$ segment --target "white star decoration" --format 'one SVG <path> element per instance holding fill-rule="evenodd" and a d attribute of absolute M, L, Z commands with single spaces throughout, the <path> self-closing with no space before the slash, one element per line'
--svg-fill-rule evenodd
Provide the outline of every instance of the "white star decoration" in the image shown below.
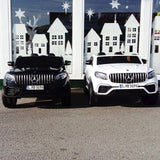
<path fill-rule="evenodd" d="M 15 17 L 18 17 L 21 25 L 23 22 L 22 21 L 22 17 L 25 17 L 24 13 L 26 12 L 24 10 L 23 12 L 20 8 L 19 10 L 14 12 L 16 13 Z"/>
<path fill-rule="evenodd" d="M 87 12 L 87 13 L 89 17 L 89 21 L 90 21 L 92 16 L 93 16 L 94 12 L 95 11 L 90 8 Z"/>
<path fill-rule="evenodd" d="M 70 6 L 69 2 L 65 1 L 62 6 L 65 11 L 66 15 L 67 13 L 67 12 L 70 7 Z"/>
<path fill-rule="evenodd" d="M 109 4 L 112 5 L 112 9 L 115 8 L 119 9 L 118 8 L 118 6 L 122 4 L 118 3 L 118 0 L 112 0 L 112 3 Z"/>

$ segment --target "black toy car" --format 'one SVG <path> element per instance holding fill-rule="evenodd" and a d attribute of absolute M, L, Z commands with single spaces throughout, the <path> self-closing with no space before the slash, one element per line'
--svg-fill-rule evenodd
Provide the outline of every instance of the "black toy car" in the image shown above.
<path fill-rule="evenodd" d="M 13 67 L 12 68 L 9 72 L 7 72 L 4 78 L 2 94 L 2 101 L 5 107 L 11 108 L 16 106 L 16 103 L 18 98 L 27 97 L 46 97 L 53 98 L 53 96 L 57 96 L 61 97 L 62 105 L 65 106 L 69 106 L 70 104 L 71 95 L 70 90 L 70 83 L 68 74 L 65 69 L 65 65 L 70 65 L 70 61 L 64 61 L 62 57 L 50 56 L 32 56 L 28 57 L 18 57 L 15 62 L 8 62 L 8 65 Z"/>

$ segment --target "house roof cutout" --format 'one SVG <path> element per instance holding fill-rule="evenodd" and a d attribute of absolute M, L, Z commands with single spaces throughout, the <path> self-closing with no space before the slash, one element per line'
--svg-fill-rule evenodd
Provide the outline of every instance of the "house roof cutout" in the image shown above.
<path fill-rule="evenodd" d="M 20 34 L 22 33 L 25 34 L 27 33 L 27 30 L 25 24 L 14 24 L 13 29 L 13 33 Z"/>
<path fill-rule="evenodd" d="M 96 41 L 100 41 L 102 39 L 100 37 L 92 27 L 86 36 L 85 39 L 85 41 L 90 40 Z"/>
<path fill-rule="evenodd" d="M 133 14 L 131 14 L 129 18 L 125 24 L 125 27 L 131 27 L 131 28 L 135 27 L 139 27 L 141 25 L 139 23 Z"/>
<path fill-rule="evenodd" d="M 64 33 L 68 33 L 68 31 L 61 21 L 59 20 L 61 19 L 57 18 L 55 20 L 50 27 L 47 32 L 50 33 L 54 33 L 59 34 L 60 32 L 60 34 Z"/>

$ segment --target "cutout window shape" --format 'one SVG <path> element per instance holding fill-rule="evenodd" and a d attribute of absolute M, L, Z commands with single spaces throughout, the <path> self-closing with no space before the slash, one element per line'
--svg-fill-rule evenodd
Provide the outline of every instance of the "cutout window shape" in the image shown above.
<path fill-rule="evenodd" d="M 155 45 L 155 53 L 159 53 L 159 46 L 157 45 Z"/>

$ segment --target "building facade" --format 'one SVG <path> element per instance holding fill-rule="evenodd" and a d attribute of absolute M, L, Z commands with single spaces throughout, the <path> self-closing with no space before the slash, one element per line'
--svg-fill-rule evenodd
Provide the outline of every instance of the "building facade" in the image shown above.
<path fill-rule="evenodd" d="M 99 28 L 93 23 L 97 20 L 94 17 L 94 12 L 98 12 L 99 7 L 97 11 L 91 10 L 93 9 L 88 10 L 84 8 L 89 4 L 84 4 L 89 2 L 83 0 L 75 1 L 73 0 L 71 6 L 72 17 L 70 19 L 66 16 L 66 22 L 72 21 L 72 25 L 71 32 L 68 24 L 63 24 L 62 20 L 68 12 L 68 8 L 64 7 L 67 5 L 63 5 L 64 15 L 62 19 L 59 16 L 56 17 L 54 22 L 50 26 L 46 32 L 47 33 L 46 36 L 45 44 L 48 43 L 47 48 L 47 53 L 53 53 L 59 55 L 65 56 L 67 50 L 67 53 L 72 51 L 70 59 L 72 59 L 72 67 L 70 75 L 71 79 L 83 79 L 84 50 L 85 37 L 86 37 L 84 25 L 88 17 L 88 23 L 91 27 L 88 29 L 87 34 L 92 27 L 96 33 L 97 33 L 98 40 L 97 44 L 102 43 L 99 50 L 99 46 L 95 49 L 109 53 L 113 53 L 121 50 L 127 52 L 126 50 L 128 43 L 124 42 L 126 40 L 121 40 L 122 33 L 124 35 L 123 27 L 120 25 L 119 32 L 112 30 L 109 34 L 102 31 L 111 23 L 113 24 L 113 28 L 115 24 L 118 25 L 120 24 L 120 19 L 116 19 L 112 17 L 112 22 L 108 22 L 102 21 L 105 19 L 100 19 L 105 16 L 103 12 L 97 14 L 99 18 L 98 22 L 100 26 Z M 10 68 L 6 65 L 8 61 L 12 60 L 13 55 L 17 52 L 18 54 L 18 43 L 22 44 L 26 41 L 22 42 L 15 42 L 17 32 L 15 29 L 12 37 L 12 30 L 11 15 L 13 14 L 11 6 L 11 0 L 1 0 L 0 3 L 0 28 L 1 32 L 0 45 L 0 64 L 1 62 L 0 71 L 0 79 L 4 79 L 3 78 L 6 72 Z M 135 52 L 137 51 L 140 56 L 148 60 L 148 64 L 150 64 L 151 32 L 152 24 L 153 4 L 153 0 L 141 0 L 140 11 L 140 23 L 135 26 L 139 31 L 136 38 L 139 43 L 132 47 L 129 47 L 128 50 Z M 26 33 L 24 25 L 22 23 L 14 23 L 20 25 L 23 29 L 24 40 L 26 39 L 27 42 L 24 47 L 25 52 L 29 55 L 34 52 L 33 49 L 32 43 L 29 37 Z M 36 29 L 38 17 L 34 16 L 34 21 L 33 25 L 29 20 L 27 24 Z M 111 9 L 116 13 L 119 6 L 118 4 L 112 4 Z M 20 22 L 24 19 L 18 13 L 23 10 L 18 9 L 16 15 Z M 107 41 L 108 37 L 115 41 Z M 87 11 L 87 18 L 85 19 L 84 15 Z M 37 53 L 40 53 L 40 49 L 42 52 L 42 48 L 39 48 Z M 34 34 L 42 34 L 34 32 L 36 30 L 32 30 Z M 132 17 L 131 23 L 134 19 L 130 13 L 131 19 Z M 107 48 L 105 44 L 111 43 Z M 54 41 L 55 36 L 58 36 L 56 41 Z M 112 1 L 107 3 L 108 7 Z M 55 25 L 53 30 L 51 29 L 53 25 Z M 99 42 L 99 38 L 101 38 L 101 42 Z M 59 44 L 55 47 L 55 43 Z M 129 23 L 125 25 L 128 27 Z M 66 43 L 69 41 L 70 45 Z M 104 6 L 104 12 L 106 11 Z M 17 49 L 15 48 L 17 44 Z M 20 48 L 23 49 L 23 47 Z"/>

